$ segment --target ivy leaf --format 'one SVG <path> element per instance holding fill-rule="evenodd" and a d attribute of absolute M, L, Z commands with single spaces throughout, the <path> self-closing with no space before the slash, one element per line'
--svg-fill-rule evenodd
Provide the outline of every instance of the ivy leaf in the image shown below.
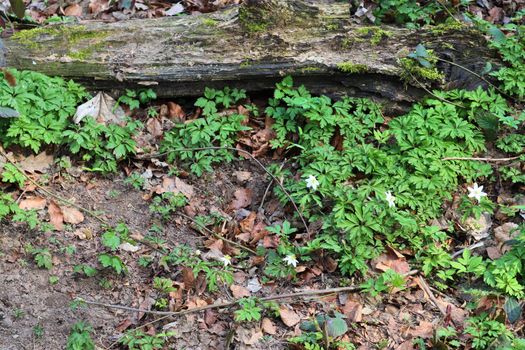
<path fill-rule="evenodd" d="M 506 36 L 505 35 L 500 29 L 495 26 L 493 26 L 488 29 L 488 33 L 493 37 L 494 41 L 499 43 L 504 41 L 506 40 Z"/>
<path fill-rule="evenodd" d="M 511 324 L 516 322 L 520 317 L 522 312 L 522 308 L 520 304 L 514 297 L 509 297 L 506 301 L 504 305 L 504 309 L 506 313 L 508 319 Z"/>
<path fill-rule="evenodd" d="M 422 44 L 418 44 L 416 47 L 416 48 L 415 52 L 418 57 L 424 58 L 428 57 L 428 53 L 426 49 Z"/>

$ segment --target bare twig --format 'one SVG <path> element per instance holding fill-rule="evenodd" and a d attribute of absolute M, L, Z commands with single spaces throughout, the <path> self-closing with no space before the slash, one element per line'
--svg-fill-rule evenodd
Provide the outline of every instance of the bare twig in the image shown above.
<path fill-rule="evenodd" d="M 476 243 L 461 249 L 451 254 L 451 258 L 455 258 L 463 253 L 463 251 L 468 250 L 473 250 L 484 246 L 484 242 L 480 242 Z"/>
<path fill-rule="evenodd" d="M 443 309 L 439 304 L 436 298 L 426 282 L 422 276 L 418 276 L 418 278 L 419 284 L 423 290 L 429 297 L 431 301 L 439 310 L 445 317 L 446 315 L 446 309 Z"/>
<path fill-rule="evenodd" d="M 435 94 L 431 91 L 422 83 L 408 70 L 406 70 L 414 81 L 426 92 L 432 96 L 443 102 L 448 103 L 457 107 L 464 109 L 467 108 L 464 106 L 456 103 L 443 98 Z"/>
<path fill-rule="evenodd" d="M 245 150 L 239 148 L 223 146 L 211 146 L 207 147 L 185 148 L 174 149 L 166 152 L 149 154 L 150 155 L 135 158 L 141 160 L 164 156 L 171 153 L 178 152 L 198 151 L 203 150 L 228 150 L 242 153 L 246 155 L 264 170 L 277 184 L 292 204 L 295 210 L 300 218 L 305 229 L 307 234 L 309 235 L 309 231 L 308 226 L 304 217 L 293 199 L 282 183 L 278 180 L 276 176 L 271 173 L 262 163 L 249 152 Z"/>
<path fill-rule="evenodd" d="M 257 254 L 257 252 L 250 248 L 224 237 L 209 229 L 192 218 L 191 217 L 181 213 L 175 213 L 175 215 L 177 215 L 192 221 L 192 223 L 199 227 L 199 229 L 203 230 L 215 237 L 215 238 L 220 239 L 233 245 L 239 248 L 249 252 L 255 255 Z"/>
<path fill-rule="evenodd" d="M 168 316 L 177 316 L 204 311 L 210 309 L 227 308 L 238 304 L 241 299 L 237 299 L 230 302 L 216 303 L 200 307 L 180 311 L 176 312 L 164 311 L 149 310 L 129 307 L 121 305 L 105 303 L 87 300 L 82 298 L 77 298 L 77 300 L 86 304 L 122 310 L 132 312 L 136 312 Z M 333 294 L 347 292 L 354 292 L 362 289 L 363 287 L 359 285 L 354 285 L 352 286 L 331 288 L 318 290 L 305 290 L 293 293 L 278 294 L 260 298 L 257 299 L 262 302 L 307 297 L 328 294 Z M 417 270 L 412 270 L 402 276 L 411 276 L 420 272 Z"/>
<path fill-rule="evenodd" d="M 479 157 L 481 158 L 473 157 L 448 157 L 442 158 L 442 161 L 458 160 L 473 161 L 497 162 L 505 162 L 515 160 L 520 158 L 524 155 L 520 155 L 518 156 L 511 157 L 505 158 L 489 158 Z"/>

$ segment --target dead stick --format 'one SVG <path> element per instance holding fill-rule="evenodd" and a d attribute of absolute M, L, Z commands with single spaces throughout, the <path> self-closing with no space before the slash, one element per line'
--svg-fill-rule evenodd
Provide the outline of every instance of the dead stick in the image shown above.
<path fill-rule="evenodd" d="M 418 279 L 420 283 L 420 285 L 423 290 L 429 297 L 431 301 L 439 310 L 445 317 L 447 315 L 446 310 L 445 310 L 441 307 L 440 306 L 436 298 L 428 285 L 422 276 L 418 276 Z"/>
<path fill-rule="evenodd" d="M 163 156 L 175 152 L 183 152 L 205 150 L 228 150 L 233 151 L 240 152 L 249 156 L 251 160 L 255 162 L 274 180 L 281 189 L 292 204 L 295 210 L 300 218 L 305 229 L 307 234 L 310 235 L 307 223 L 298 207 L 295 202 L 291 196 L 285 188 L 283 184 L 281 184 L 277 177 L 270 172 L 262 163 L 249 152 L 245 150 L 233 147 L 223 146 L 225 147 L 217 146 L 211 146 L 207 147 L 189 148 L 184 148 L 176 149 L 161 153 L 156 153 L 148 155 L 144 157 L 135 158 L 140 160 Z"/>
<path fill-rule="evenodd" d="M 159 311 L 134 308 L 121 305 L 111 304 L 87 300 L 82 298 L 77 298 L 78 301 L 91 305 L 99 306 L 132 312 L 136 312 L 168 316 L 177 316 L 204 311 L 210 309 L 225 308 L 233 306 L 239 303 L 242 298 L 230 302 L 220 303 L 216 303 L 200 307 L 175 312 L 165 311 Z M 353 285 L 355 286 L 340 287 L 317 290 L 306 290 L 298 292 L 281 294 L 258 298 L 261 302 L 295 298 L 338 293 L 360 291 L 363 287 L 359 285 Z M 417 270 L 412 270 L 402 276 L 411 276 L 420 272 Z"/>

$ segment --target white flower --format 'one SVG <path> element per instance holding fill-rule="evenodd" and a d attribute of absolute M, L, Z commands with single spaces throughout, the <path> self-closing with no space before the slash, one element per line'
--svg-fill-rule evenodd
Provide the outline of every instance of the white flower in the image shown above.
<path fill-rule="evenodd" d="M 386 191 L 388 192 L 385 192 L 385 199 L 390 207 L 394 207 L 395 205 L 396 196 L 395 198 L 390 191 Z"/>
<path fill-rule="evenodd" d="M 297 260 L 295 255 L 293 254 L 288 254 L 283 260 L 289 265 L 296 267 L 298 263 L 298 260 Z"/>
<path fill-rule="evenodd" d="M 483 186 L 478 186 L 477 182 L 476 184 L 475 182 L 472 187 L 467 187 L 467 188 L 469 192 L 468 197 L 471 198 L 475 198 L 478 202 L 478 204 L 481 200 L 481 198 L 487 196 L 487 193 L 483 192 Z"/>
<path fill-rule="evenodd" d="M 231 256 L 227 255 L 223 255 L 225 256 L 220 257 L 218 260 L 223 263 L 225 267 L 231 264 Z"/>
<path fill-rule="evenodd" d="M 195 250 L 194 253 L 194 255 L 198 256 L 201 255 L 201 251 L 199 250 Z"/>
<path fill-rule="evenodd" d="M 309 188 L 310 188 L 315 191 L 319 185 L 319 183 L 315 176 L 311 175 L 309 175 L 309 177 L 305 180 L 306 182 L 306 187 Z"/>

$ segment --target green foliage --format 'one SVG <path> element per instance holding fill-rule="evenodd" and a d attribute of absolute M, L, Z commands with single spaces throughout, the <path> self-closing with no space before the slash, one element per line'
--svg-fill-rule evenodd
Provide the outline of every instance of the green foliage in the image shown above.
<path fill-rule="evenodd" d="M 95 350 L 95 345 L 91 337 L 91 333 L 93 332 L 93 328 L 89 325 L 81 321 L 76 323 L 72 326 L 70 335 L 69 335 L 66 347 L 66 350 Z"/>
<path fill-rule="evenodd" d="M 3 166 L 2 173 L 2 182 L 17 184 L 19 188 L 23 188 L 24 184 L 26 180 L 26 176 L 17 169 L 13 164 L 7 163 Z"/>
<path fill-rule="evenodd" d="M 106 173 L 117 171 L 117 163 L 127 157 L 136 153 L 136 142 L 132 139 L 138 129 L 144 127 L 140 121 L 128 120 L 125 126 L 114 124 L 105 125 L 97 122 L 92 118 L 84 118 L 79 125 L 73 125 L 70 129 L 63 132 L 64 143 L 68 145 L 70 151 L 74 154 L 80 154 L 83 160 L 87 162 L 90 166 L 92 171 L 98 171 Z"/>
<path fill-rule="evenodd" d="M 124 181 L 124 183 L 130 185 L 136 190 L 141 190 L 143 187 L 145 183 L 145 178 L 141 176 L 142 175 L 136 172 L 132 172 Z"/>
<path fill-rule="evenodd" d="M 239 309 L 234 312 L 235 321 L 240 322 L 247 321 L 245 322 L 259 321 L 261 318 L 261 314 L 262 310 L 258 305 L 257 307 L 257 302 L 256 298 L 250 297 L 252 298 L 243 298 L 238 301 Z"/>
<path fill-rule="evenodd" d="M 320 185 L 312 187 L 304 180 L 299 181 L 286 169 L 272 168 L 277 176 L 284 178 L 284 184 L 309 221 L 323 221 L 322 231 L 304 250 L 324 249 L 338 258 L 342 273 L 366 272 L 366 262 L 380 253 L 387 242 L 399 248 L 412 247 L 416 252 L 434 240 L 431 233 L 423 234 L 427 221 L 441 215 L 443 201 L 451 199 L 462 179 L 470 181 L 491 175 L 491 166 L 477 162 L 442 161 L 446 157 L 469 157 L 485 149 L 485 139 L 477 120 L 480 113 L 493 113 L 496 117 L 505 115 L 509 109 L 504 100 L 492 90 L 454 91 L 441 93 L 441 98 L 454 101 L 463 108 L 433 98 L 415 105 L 410 112 L 393 120 L 386 127 L 378 105 L 366 100 L 345 98 L 334 103 L 326 96 L 314 97 L 302 85 L 294 90 L 292 79 L 288 77 L 278 84 L 266 112 L 274 121 L 273 128 L 277 137 L 271 142 L 274 147 L 286 147 L 292 151 L 302 179 L 314 177 Z M 284 203 L 289 199 L 276 187 L 276 193 Z M 387 193 L 394 197 L 394 202 L 389 203 Z"/>
<path fill-rule="evenodd" d="M 176 212 L 179 208 L 183 207 L 187 204 L 187 200 L 185 196 L 180 193 L 166 192 L 158 196 L 153 197 L 152 202 L 149 207 L 151 213 L 158 214 L 164 220 L 169 220 L 172 214 Z"/>
<path fill-rule="evenodd" d="M 159 264 L 167 269 L 171 266 L 176 268 L 185 267 L 191 268 L 195 276 L 197 276 L 201 273 L 205 275 L 208 291 L 213 292 L 218 291 L 218 284 L 223 283 L 229 286 L 233 283 L 233 273 L 230 266 L 225 266 L 221 261 L 209 261 L 201 259 L 199 255 L 195 253 L 195 249 L 186 245 L 179 245 L 172 249 L 170 253 L 161 258 Z"/>
<path fill-rule="evenodd" d="M 472 345 L 473 349 L 486 349 L 498 343 L 506 342 L 514 337 L 510 331 L 506 328 L 505 324 L 494 320 L 490 320 L 486 314 L 485 314 L 467 319 L 467 325 L 465 328 L 464 332 L 472 337 Z"/>
<path fill-rule="evenodd" d="M 126 346 L 130 350 L 150 350 L 163 349 L 166 343 L 167 339 L 176 334 L 173 332 L 161 333 L 154 335 L 149 335 L 139 330 L 131 330 L 126 333 L 119 341 L 122 345 Z"/>
<path fill-rule="evenodd" d="M 439 81 L 443 81 L 444 77 L 443 73 L 439 72 L 436 66 L 438 59 L 434 54 L 433 50 L 427 50 L 422 44 L 418 44 L 414 52 L 408 54 L 406 58 L 401 58 L 400 63 L 404 71 L 401 76 L 406 81 L 418 85 L 428 82 Z"/>
<path fill-rule="evenodd" d="M 73 271 L 74 273 L 86 275 L 84 276 L 88 277 L 92 277 L 96 275 L 97 271 L 96 269 L 88 265 L 84 264 L 74 265 Z"/>
<path fill-rule="evenodd" d="M 34 260 L 38 267 L 48 269 L 48 270 L 52 268 L 53 267 L 52 258 L 53 258 L 51 254 L 48 249 L 44 248 L 40 249 L 35 249 L 30 252 L 34 255 Z"/>
<path fill-rule="evenodd" d="M 361 286 L 362 291 L 369 294 L 373 297 L 375 297 L 384 292 L 389 293 L 395 288 L 400 290 L 405 288 L 405 280 L 403 276 L 390 269 L 381 274 L 377 279 L 370 278 L 363 284 Z"/>
<path fill-rule="evenodd" d="M 127 268 L 123 262 L 119 257 L 115 255 L 105 254 L 100 254 L 98 258 L 99 261 L 104 268 L 110 268 L 114 270 L 117 274 L 119 274 L 127 272 Z"/>
<path fill-rule="evenodd" d="M 173 282 L 171 279 L 159 277 L 155 277 L 154 280 L 153 287 L 163 293 L 168 293 L 176 290 L 177 289 L 173 287 Z"/>
<path fill-rule="evenodd" d="M 376 18 L 376 24 L 386 21 L 394 21 L 398 24 L 403 24 L 410 28 L 417 28 L 421 25 L 427 25 L 433 23 L 433 17 L 442 10 L 439 3 L 431 2 L 422 7 L 416 0 L 380 0 L 373 13 Z"/>
<path fill-rule="evenodd" d="M 236 113 L 223 115 L 218 115 L 219 107 L 227 108 L 246 97 L 244 90 L 231 89 L 217 90 L 206 88 L 205 96 L 198 99 L 194 105 L 202 108 L 204 118 L 198 118 L 185 123 L 176 124 L 173 129 L 166 133 L 160 149 L 161 152 L 168 152 L 167 158 L 171 163 L 178 159 L 184 166 L 190 166 L 191 171 L 199 176 L 205 171 L 211 171 L 213 164 L 232 161 L 234 157 L 230 151 L 224 149 L 190 150 L 194 148 L 213 147 L 233 147 L 239 132 L 250 129 L 244 123 L 247 117 Z"/>
<path fill-rule="evenodd" d="M 71 116 L 75 113 L 77 105 L 88 96 L 82 87 L 72 81 L 68 82 L 60 78 L 52 78 L 36 72 L 10 70 L 17 80 L 17 84 L 13 87 L 8 84 L 4 77 L 0 74 L 0 105 L 12 108 L 20 113 L 20 117 L 11 119 L 9 121 L 3 120 L 0 126 L 1 135 L 0 140 L 7 144 L 14 144 L 30 148 L 35 152 L 39 152 L 44 144 L 63 144 L 63 133 L 69 126 Z"/>
<path fill-rule="evenodd" d="M 127 105 L 131 111 L 140 107 L 141 104 L 145 104 L 157 98 L 156 93 L 151 89 L 145 89 L 137 91 L 126 89 L 125 94 L 118 99 L 117 103 L 122 103 Z"/>

